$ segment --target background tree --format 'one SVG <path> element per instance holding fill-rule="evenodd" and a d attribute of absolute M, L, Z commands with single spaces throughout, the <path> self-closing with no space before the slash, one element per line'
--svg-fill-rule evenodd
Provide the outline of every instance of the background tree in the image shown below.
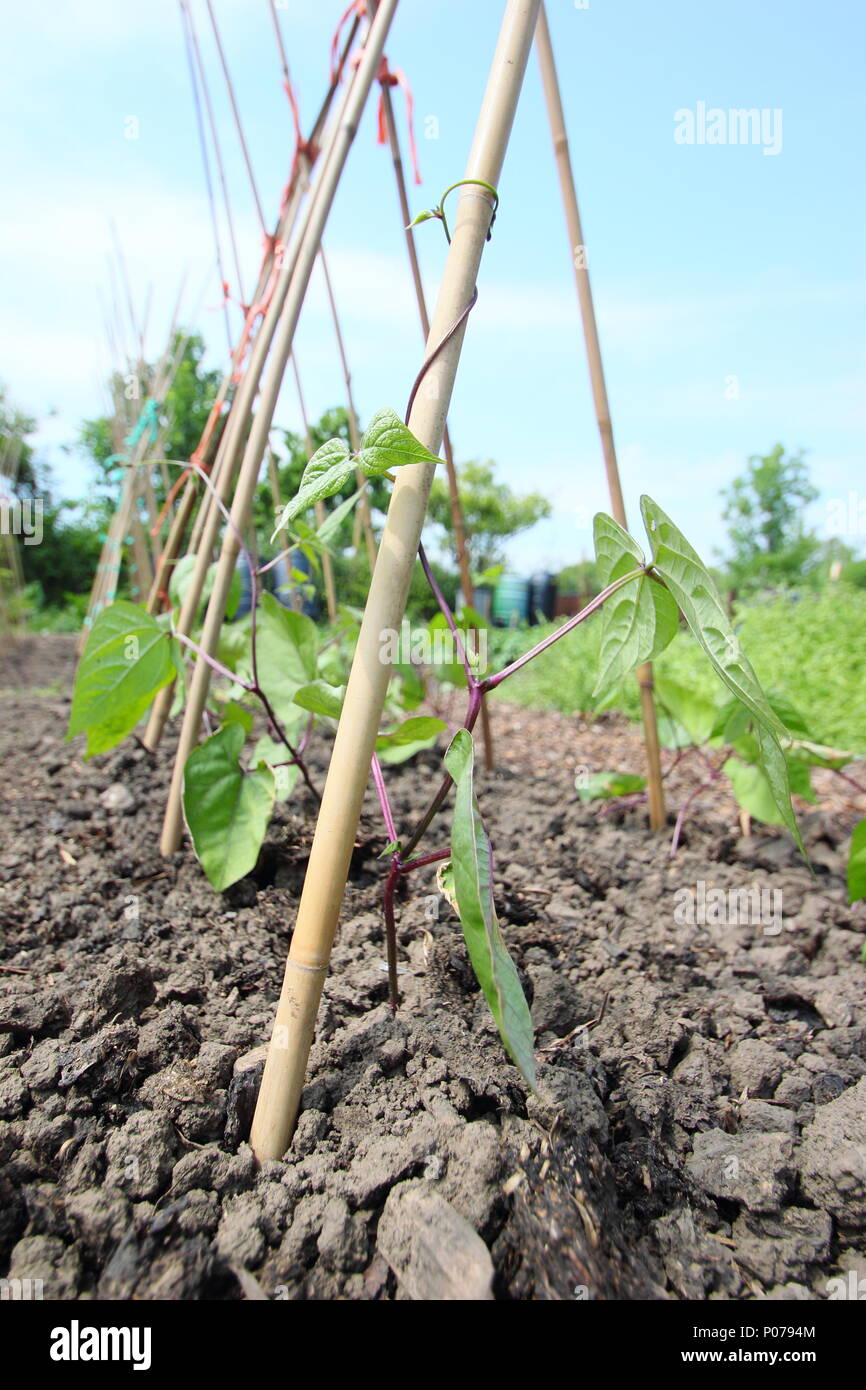
<path fill-rule="evenodd" d="M 539 493 L 517 494 L 506 484 L 495 480 L 495 463 L 472 461 L 459 466 L 457 471 L 470 563 L 473 573 L 480 573 L 504 561 L 504 541 L 525 530 L 551 514 L 551 503 Z M 431 492 L 429 514 L 432 522 L 441 528 L 452 554 L 454 545 L 453 530 L 447 482 L 444 478 L 436 477 Z"/>
<path fill-rule="evenodd" d="M 788 456 L 780 443 L 767 456 L 751 455 L 746 471 L 721 493 L 726 501 L 723 516 L 728 525 L 731 554 L 728 565 L 730 583 L 740 593 L 781 585 L 794 585 L 803 581 L 819 549 L 819 540 L 805 525 L 804 510 L 819 494 L 810 479 L 808 466 L 800 453 Z"/>

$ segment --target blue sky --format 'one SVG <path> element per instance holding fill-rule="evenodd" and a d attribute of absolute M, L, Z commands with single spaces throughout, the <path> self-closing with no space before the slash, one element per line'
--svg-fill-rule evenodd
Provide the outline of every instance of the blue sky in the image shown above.
<path fill-rule="evenodd" d="M 866 492 L 863 457 L 866 278 L 864 274 L 864 7 L 854 3 L 645 0 L 550 0 L 548 10 L 560 73 L 627 503 L 635 531 L 639 492 L 654 495 L 708 558 L 723 545 L 719 493 L 755 451 L 805 448 L 822 495 L 811 521 L 823 533 L 830 503 Z M 63 452 L 82 418 L 100 411 L 108 359 L 99 294 L 108 294 L 109 218 L 118 226 L 139 307 L 154 284 L 148 350 L 158 356 L 181 276 L 187 271 L 186 314 L 206 336 L 213 365 L 225 364 L 226 347 L 188 75 L 176 0 L 70 0 L 46 10 L 6 3 L 2 17 L 8 57 L 0 103 L 4 198 L 0 245 L 0 375 L 18 404 L 41 418 L 40 437 L 64 492 L 85 491 L 86 466 Z M 510 485 L 547 492 L 555 514 L 510 546 L 515 569 L 557 568 L 591 552 L 591 514 L 607 504 L 566 237 L 536 62 L 533 55 L 501 186 L 502 208 L 484 261 L 450 417 L 458 458 L 492 458 Z M 374 102 L 364 117 L 326 236 L 360 413 L 402 405 L 422 355 L 388 154 L 376 144 Z M 411 80 L 424 185 L 410 193 L 419 211 L 462 174 L 502 12 L 500 0 L 402 0 L 386 52 Z M 273 220 L 291 160 L 292 135 L 266 0 L 214 0 L 268 221 Z M 311 121 L 325 86 L 328 48 L 341 0 L 286 0 L 279 14 L 304 121 Z M 260 237 L 202 1 L 192 0 L 217 111 L 246 281 L 255 280 Z M 781 150 L 766 155 L 761 144 L 678 144 L 675 112 L 708 108 L 781 111 Z M 323 289 L 315 282 L 295 343 L 311 414 L 343 399 Z M 435 224 L 421 228 L 420 247 L 431 303 L 444 260 L 444 240 Z M 299 426 L 291 382 L 287 381 L 276 420 Z M 139 138 L 125 139 L 129 116 L 138 118 Z M 866 546 L 866 521 L 850 543 Z M 398 120 L 405 138 L 405 111 L 397 93 Z"/>

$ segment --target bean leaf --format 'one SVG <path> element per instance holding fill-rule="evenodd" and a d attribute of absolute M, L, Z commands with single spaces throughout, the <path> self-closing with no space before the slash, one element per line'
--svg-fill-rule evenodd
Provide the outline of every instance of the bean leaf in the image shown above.
<path fill-rule="evenodd" d="M 405 465 L 423 463 L 437 464 L 441 461 L 422 445 L 392 409 L 385 408 L 378 411 L 371 420 L 362 438 L 362 446 L 357 457 L 357 464 L 367 476 L 375 477 Z"/>
<path fill-rule="evenodd" d="M 232 722 L 207 739 L 190 754 L 184 769 L 183 801 L 184 813 L 197 856 L 211 885 L 218 891 L 222 891 L 249 873 L 255 866 L 271 815 L 275 796 L 274 773 L 263 762 L 248 773 L 240 764 L 239 758 L 246 737 L 242 725 Z"/>
<path fill-rule="evenodd" d="M 303 473 L 298 493 L 284 507 L 277 521 L 271 540 L 275 540 L 281 530 L 285 529 L 293 519 L 317 501 L 339 493 L 356 470 L 348 446 L 342 439 L 333 438 L 321 446 L 309 460 Z"/>
<path fill-rule="evenodd" d="M 792 808 L 787 766 L 779 738 L 788 738 L 787 730 L 773 709 L 739 643 L 727 611 L 714 582 L 696 552 L 662 509 L 645 495 L 641 500 L 642 512 L 653 552 L 653 564 L 678 604 L 692 633 L 703 648 L 721 679 L 753 716 L 761 764 L 783 824 L 788 828 L 805 858 L 805 849 Z"/>
<path fill-rule="evenodd" d="M 302 708 L 314 713 L 336 720 L 340 718 L 345 691 L 345 686 L 333 686 L 319 679 L 300 687 L 294 694 L 294 702 Z"/>
<path fill-rule="evenodd" d="M 604 771 L 589 776 L 579 774 L 575 781 L 575 786 L 582 801 L 588 801 L 596 799 L 612 799 L 638 792 L 646 786 L 646 779 L 641 775 L 624 772 Z"/>
<path fill-rule="evenodd" d="M 178 676 L 180 662 L 175 643 L 168 632 L 140 607 L 125 600 L 117 600 L 99 614 L 92 627 L 76 676 L 67 740 L 86 731 L 86 758 L 116 747 L 138 723 L 159 690 Z"/>
<path fill-rule="evenodd" d="M 675 599 L 655 580 L 642 575 L 609 597 L 602 608 L 602 629 L 599 656 L 599 671 L 594 694 L 602 706 L 612 700 L 623 677 L 640 664 L 653 658 L 669 644 L 678 631 L 679 615 Z M 640 548 L 630 535 L 609 516 L 599 513 L 594 520 L 594 537 L 599 579 L 603 588 L 646 562 Z"/>
<path fill-rule="evenodd" d="M 851 904 L 866 897 L 866 818 L 856 825 L 852 835 L 847 874 L 849 900 Z"/>
<path fill-rule="evenodd" d="M 427 716 L 417 716 L 406 720 L 394 730 L 381 733 L 376 739 L 376 751 L 379 752 L 384 749 L 400 747 L 434 739 L 437 735 L 446 729 L 447 725 L 443 720 Z"/>
<path fill-rule="evenodd" d="M 451 838 L 451 862 L 453 873 L 453 890 L 472 966 L 492 1013 L 506 1050 L 531 1087 L 535 1087 L 534 1038 L 531 1016 L 514 963 L 506 947 L 494 908 L 490 843 L 482 821 L 474 789 L 474 751 L 471 733 L 463 729 L 456 734 L 445 756 L 445 766 L 457 786 Z"/>

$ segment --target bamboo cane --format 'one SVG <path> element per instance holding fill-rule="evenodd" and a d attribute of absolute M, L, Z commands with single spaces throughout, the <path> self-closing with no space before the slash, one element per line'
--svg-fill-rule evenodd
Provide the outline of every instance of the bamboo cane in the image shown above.
<path fill-rule="evenodd" d="M 331 555 L 327 552 L 322 555 L 322 569 L 325 588 L 329 622 L 333 624 L 336 620 L 337 614 L 336 590 Z M 305 448 L 308 460 L 312 457 L 314 449 L 300 376 L 295 354 L 291 353 L 291 358 L 303 428 L 305 437 Z M 317 528 L 322 526 L 326 518 L 326 514 L 323 501 L 317 500 L 314 505 Z"/>
<path fill-rule="evenodd" d="M 231 512 L 231 523 L 224 531 L 221 554 L 208 607 L 181 728 L 161 840 L 162 854 L 170 854 L 178 847 L 182 831 L 182 790 L 185 763 L 196 743 L 210 682 L 209 658 L 215 653 L 239 547 L 239 535 L 246 532 L 260 467 L 299 317 L 327 219 L 376 71 L 398 0 L 382 0 L 374 17 L 337 130 L 295 242 L 294 269 L 246 450 L 241 464 Z"/>
<path fill-rule="evenodd" d="M 424 341 L 428 338 L 430 324 L 420 267 L 415 241 L 398 133 L 394 115 L 389 83 L 383 80 L 381 84 L 381 97 L 386 127 L 395 175 L 402 222 Z M 442 450 L 445 461 L 456 556 L 465 603 L 474 607 L 475 597 L 466 542 L 465 528 L 450 432 L 446 422 L 443 435 Z M 495 763 L 488 706 L 486 700 L 480 709 L 486 771 L 493 771 Z"/>
<path fill-rule="evenodd" d="M 327 263 L 324 246 L 320 246 L 319 254 L 335 332 L 346 392 L 347 412 L 351 447 L 356 454 L 360 448 L 360 433 L 357 413 L 354 402 L 350 372 L 332 283 Z M 364 534 L 371 574 L 375 566 L 377 549 L 373 532 L 368 493 L 364 475 L 358 470 L 356 479 L 360 495 L 357 506 L 357 511 Z"/>
<path fill-rule="evenodd" d="M 150 447 L 146 432 L 133 445 L 132 456 L 123 481 L 120 498 L 103 547 L 90 595 L 87 614 L 78 643 L 79 655 L 83 649 L 93 622 L 101 610 L 113 601 L 117 585 L 125 539 L 135 518 L 134 511 L 140 487 L 139 466 L 146 456 Z M 179 364 L 179 354 L 171 355 L 176 326 L 173 320 L 166 346 L 154 375 L 154 397 L 161 400 L 170 387 Z M 115 416 L 115 451 L 121 453 L 122 445 L 119 412 Z M 150 583 L 147 573 L 149 562 L 145 570 L 146 584 Z"/>
<path fill-rule="evenodd" d="M 287 1147 L 296 1118 L 313 1033 L 389 677 L 389 669 L 380 659 L 382 633 L 399 629 L 415 563 L 435 464 L 401 468 L 394 489 L 347 689 L 320 810 L 251 1135 L 252 1148 L 260 1159 L 281 1157 Z M 508 0 L 467 167 L 467 177 L 498 184 L 530 48 L 540 0 Z M 427 346 L 428 352 L 439 345 L 471 301 L 491 218 L 492 198 L 476 184 L 464 188 L 456 212 L 456 223 Z M 465 323 L 449 340 L 429 369 L 430 390 L 418 392 L 410 417 L 411 430 L 431 451 L 439 448 L 465 331 Z"/>
<path fill-rule="evenodd" d="M 218 448 L 211 481 L 216 496 L 225 507 L 230 503 L 256 395 L 288 287 L 289 279 L 287 270 L 277 283 L 273 297 L 253 342 L 249 362 L 231 404 Z M 206 578 L 223 519 L 222 511 L 214 496 L 208 491 L 202 499 L 190 548 L 196 559 L 176 623 L 177 631 L 189 636 L 198 612 Z M 173 703 L 173 683 L 162 689 L 154 699 L 143 742 L 148 749 L 155 750 L 160 740 Z M 293 222 L 303 194 L 299 183 L 287 213 Z"/>
<path fill-rule="evenodd" d="M 273 341 L 297 262 L 300 243 L 297 236 L 284 258 L 267 311 L 252 344 L 249 361 L 229 410 L 214 465 L 211 482 L 216 498 L 209 490 L 204 494 L 193 529 L 189 552 L 197 556 L 176 624 L 178 632 L 188 636 L 199 608 L 207 572 L 223 519 L 216 496 L 225 507 L 231 502 L 238 469 L 247 440 L 247 430 L 267 357 Z M 297 175 L 286 203 L 280 225 L 280 239 L 285 245 L 294 227 L 302 201 L 308 190 L 312 161 L 309 150 L 326 125 L 333 95 L 333 87 L 322 105 L 308 143 L 298 154 Z M 173 686 L 172 682 L 159 692 L 152 707 L 143 742 L 150 751 L 157 747 L 173 704 Z M 324 142 L 327 152 L 333 147 L 339 133 L 339 120 L 330 130 Z M 343 103 L 342 112 L 347 109 L 355 83 L 354 77 Z"/>
<path fill-rule="evenodd" d="M 615 447 L 599 338 L 582 231 L 560 90 L 545 9 L 542 3 L 537 24 L 536 42 L 573 263 L 587 353 L 592 391 L 601 440 L 612 512 L 617 523 L 628 528 Z M 649 817 L 652 830 L 663 829 L 666 817 L 651 665 L 645 662 L 636 672 L 640 693 L 648 774 Z"/>

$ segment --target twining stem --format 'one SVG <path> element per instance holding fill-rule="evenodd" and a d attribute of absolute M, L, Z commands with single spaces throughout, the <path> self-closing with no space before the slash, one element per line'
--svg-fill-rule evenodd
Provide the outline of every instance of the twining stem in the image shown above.
<path fill-rule="evenodd" d="M 417 393 L 426 375 L 436 360 L 461 327 L 478 300 L 478 290 L 476 285 L 470 300 L 459 316 L 443 336 L 440 341 L 425 360 L 415 379 L 409 395 L 405 416 L 405 421 L 407 425 Z"/>
<path fill-rule="evenodd" d="M 669 853 L 671 858 L 675 856 L 686 816 L 691 806 L 699 794 L 716 780 L 721 775 L 724 766 L 733 751 L 729 746 L 725 751 L 723 758 L 717 766 L 711 764 L 712 770 L 710 774 L 688 797 L 679 810 L 676 821 Z"/>
<path fill-rule="evenodd" d="M 436 579 L 426 555 L 423 545 L 419 545 L 418 553 L 424 574 L 441 610 L 454 639 L 459 659 L 464 667 L 468 685 L 471 689 L 476 680 L 453 614 Z"/>
<path fill-rule="evenodd" d="M 374 782 L 379 799 L 390 843 L 396 843 L 398 838 L 394 820 L 389 801 L 380 762 L 375 752 L 372 757 L 371 764 Z"/>
<path fill-rule="evenodd" d="M 447 188 L 441 198 L 435 214 L 442 223 L 447 242 L 451 244 L 450 230 L 445 216 L 444 207 L 447 197 L 458 188 L 470 185 L 476 185 L 483 188 L 493 196 L 493 209 L 487 236 L 489 242 L 499 203 L 499 195 L 493 186 L 480 179 L 464 179 L 458 181 Z"/>
<path fill-rule="evenodd" d="M 387 956 L 389 996 L 392 1011 L 396 1011 L 399 1000 L 399 991 L 397 967 L 397 947 L 396 926 L 394 910 L 394 897 L 400 870 L 398 857 L 395 855 L 391 862 L 385 884 L 383 895 L 383 903 Z"/>
<path fill-rule="evenodd" d="M 400 874 L 406 874 L 416 869 L 426 867 L 435 863 L 449 859 L 451 855 L 450 847 L 442 850 L 429 854 L 407 862 L 400 862 L 399 867 Z"/>
<path fill-rule="evenodd" d="M 444 778 L 424 815 L 416 826 L 402 852 L 406 856 L 410 855 L 421 839 L 444 803 L 453 782 L 449 774 L 445 774 Z M 480 713 L 483 693 L 480 687 L 477 683 L 470 687 L 469 696 L 469 705 L 463 728 L 470 732 L 474 726 Z"/>
<path fill-rule="evenodd" d="M 215 658 L 204 652 L 196 642 L 184 634 L 171 628 L 171 635 L 192 651 L 197 656 L 202 656 L 214 672 L 226 678 L 233 683 L 241 686 L 251 694 L 257 694 L 255 685 L 251 682 L 246 681 L 236 674 L 232 672 Z"/>
<path fill-rule="evenodd" d="M 600 608 L 609 597 L 627 584 L 646 574 L 648 570 L 646 566 L 641 566 L 621 577 L 608 586 L 578 613 L 552 634 L 548 636 L 501 671 L 484 679 L 481 683 L 482 692 L 486 693 L 498 687 L 501 683 L 575 628 Z"/>

